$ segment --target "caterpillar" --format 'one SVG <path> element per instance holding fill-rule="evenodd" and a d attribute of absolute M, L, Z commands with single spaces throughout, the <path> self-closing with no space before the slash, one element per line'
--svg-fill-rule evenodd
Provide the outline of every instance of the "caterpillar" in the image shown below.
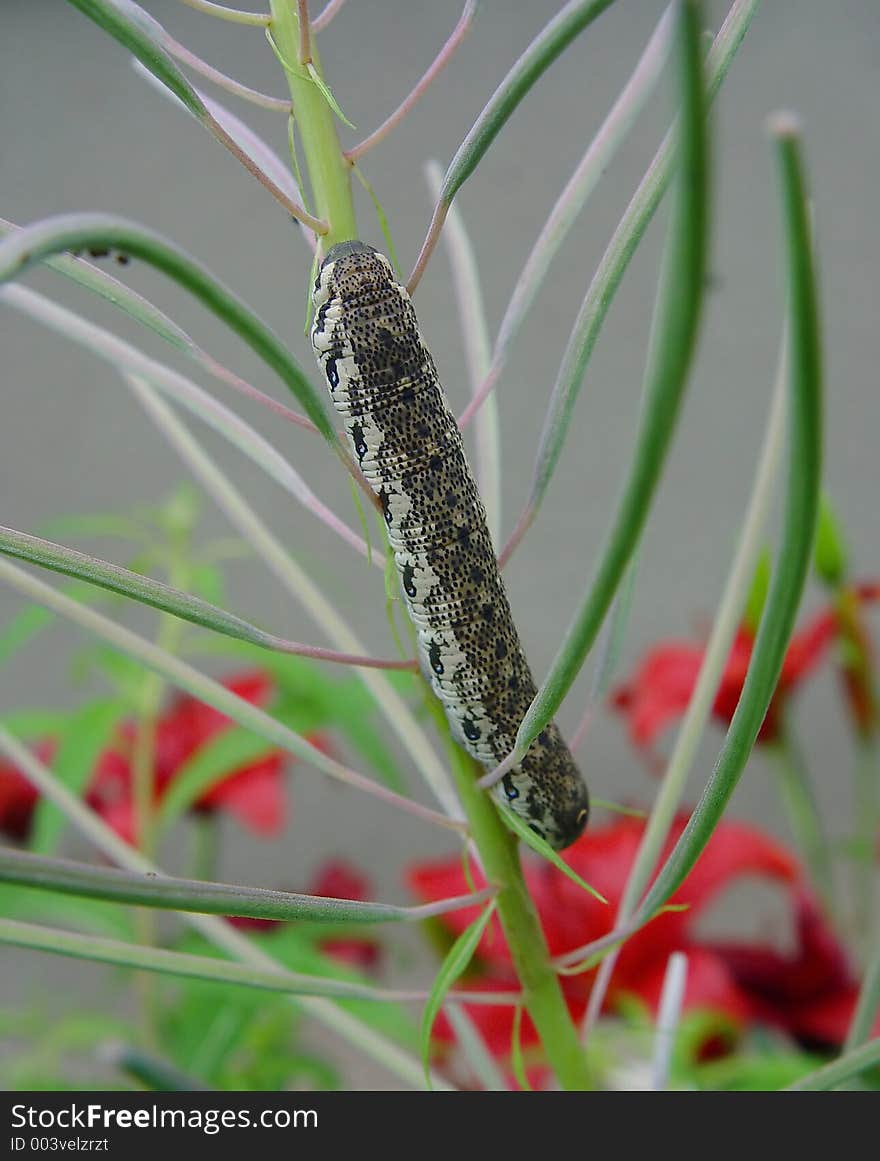
<path fill-rule="evenodd" d="M 537 691 L 513 622 L 488 529 L 483 505 L 467 460 L 458 426 L 445 398 L 432 357 L 423 342 L 411 300 L 385 256 L 360 240 L 335 244 L 324 258 L 314 285 L 311 336 L 314 352 L 363 474 L 380 501 L 407 609 L 416 631 L 420 666 L 443 706 L 454 736 L 473 757 L 491 769 L 513 749 L 517 729 Z M 550 723 L 534 741 L 524 759 L 493 787 L 494 795 L 556 849 L 564 849 L 582 833 L 589 815 L 588 790 L 555 724 Z"/>

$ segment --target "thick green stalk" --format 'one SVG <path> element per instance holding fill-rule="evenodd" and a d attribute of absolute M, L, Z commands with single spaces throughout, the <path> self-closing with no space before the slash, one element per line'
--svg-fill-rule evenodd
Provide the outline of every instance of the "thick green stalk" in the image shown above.
<path fill-rule="evenodd" d="M 590 1087 L 586 1060 L 561 990 L 559 978 L 551 963 L 545 937 L 535 907 L 524 880 L 515 836 L 506 828 L 493 802 L 475 783 L 484 770 L 450 740 L 453 775 L 486 878 L 498 891 L 494 901 L 521 987 L 525 1006 L 541 1039 L 548 1061 L 561 1087 L 567 1090 L 584 1090 Z M 446 722 L 442 719 L 442 728 L 447 736 Z"/>
<path fill-rule="evenodd" d="M 351 167 L 344 157 L 339 142 L 333 110 L 309 72 L 307 65 L 300 62 L 300 33 L 295 0 L 270 0 L 272 19 L 269 29 L 284 68 L 293 104 L 293 112 L 302 143 L 317 215 L 329 223 L 329 230 L 321 239 L 324 252 L 335 243 L 358 237 L 350 181 Z M 311 37 L 311 64 L 320 76 L 321 68 L 315 44 Z"/>

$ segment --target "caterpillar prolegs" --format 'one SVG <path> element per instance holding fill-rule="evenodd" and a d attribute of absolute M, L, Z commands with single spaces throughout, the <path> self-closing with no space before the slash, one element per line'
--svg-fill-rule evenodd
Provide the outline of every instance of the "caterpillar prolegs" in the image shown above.
<path fill-rule="evenodd" d="M 432 358 L 422 340 L 410 298 L 384 255 L 360 241 L 348 241 L 330 248 L 314 284 L 312 340 L 315 354 L 362 471 L 381 503 L 408 611 L 416 630 L 421 666 L 443 706 L 455 737 L 480 763 L 493 768 L 512 750 L 518 727 L 537 691 L 515 629 L 486 524 L 485 512 L 465 455 L 459 429 L 447 403 Z M 589 800 L 586 786 L 555 724 L 549 724 L 534 742 L 522 762 L 496 784 L 493 792 L 557 850 L 570 845 L 588 822 Z"/>

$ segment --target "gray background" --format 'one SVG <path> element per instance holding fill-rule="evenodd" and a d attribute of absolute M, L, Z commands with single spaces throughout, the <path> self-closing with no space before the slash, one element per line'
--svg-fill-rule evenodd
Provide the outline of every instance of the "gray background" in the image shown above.
<path fill-rule="evenodd" d="M 861 574 L 878 568 L 876 435 L 879 430 L 876 197 L 880 8 L 874 1 L 766 0 L 714 107 L 713 285 L 684 419 L 648 530 L 622 664 L 625 673 L 649 643 L 705 626 L 720 594 L 762 435 L 780 328 L 781 281 L 773 166 L 763 122 L 772 110 L 791 108 L 803 119 L 821 268 L 828 392 L 827 478 Z M 65 210 L 98 209 L 123 213 L 178 240 L 257 308 L 308 368 L 313 363 L 301 329 L 309 257 L 280 209 L 196 124 L 164 102 L 132 73 L 125 53 L 61 0 L 2 0 L 0 30 L 0 213 L 20 223 Z M 184 472 L 109 369 L 17 314 L 0 312 L 4 374 L 0 456 L 3 522 L 30 531 L 58 513 L 113 509 L 160 501 Z M 593 358 L 562 463 L 540 518 L 506 573 L 515 614 L 535 671 L 545 671 L 593 564 L 631 450 L 662 229 L 661 212 L 631 265 Z M 490 325 L 497 326 L 520 266 L 553 201 L 628 75 L 664 6 L 647 0 L 621 0 L 558 61 L 513 117 L 459 198 L 480 261 Z M 538 433 L 567 333 L 597 261 L 670 116 L 669 83 L 665 83 L 592 197 L 527 325 L 500 388 L 506 530 L 526 495 Z M 546 0 L 488 0 L 459 55 L 408 120 L 364 162 L 392 224 L 403 267 L 410 269 L 430 216 L 422 165 L 430 156 L 447 161 L 511 62 L 559 6 Z M 385 897 L 403 897 L 399 867 L 416 855 L 449 850 L 446 839 L 304 772 L 294 779 L 292 832 L 276 845 L 251 842 L 230 826 L 223 871 L 231 878 L 296 887 L 323 857 L 343 853 L 369 868 Z M 327 76 L 343 108 L 364 132 L 380 122 L 423 71 L 459 16 L 458 3 L 351 0 L 320 41 Z M 389 649 L 379 578 L 257 472 L 206 434 L 206 443 L 378 652 Z M 283 77 L 260 32 L 217 23 L 168 0 L 145 5 L 181 41 L 248 84 L 284 95 Z M 832 829 L 841 834 L 848 826 L 850 756 L 830 675 L 816 680 L 800 701 L 798 719 Z M 71 701 L 69 655 L 82 638 L 58 628 L 0 673 L 0 710 Z M 456 408 L 468 392 L 446 257 L 439 249 L 417 295 L 420 319 Z M 154 272 L 132 267 L 129 278 L 217 356 L 280 398 L 285 390 L 194 304 Z M 643 798 L 652 788 L 618 721 L 602 713 L 582 753 L 593 792 L 605 798 Z M 233 609 L 299 639 L 317 639 L 314 629 L 254 561 L 229 570 Z M 353 520 L 348 487 L 320 442 L 236 403 L 293 461 L 323 498 Z M 761 758 L 754 759 L 731 810 L 785 834 L 774 788 Z M 94 302 L 43 273 L 28 280 L 165 358 L 165 351 Z M 34 979 L 60 978 L 59 965 L 11 954 L 3 976 L 33 995 Z M 284 153 L 284 118 L 225 99 Z M 65 987 L 93 991 L 97 974 L 85 965 L 63 964 Z M 713 728 L 693 777 L 693 791 L 703 784 L 721 735 Z M 564 729 L 577 722 L 588 685 L 583 679 L 559 716 Z M 382 244 L 370 205 L 358 192 L 359 219 L 365 238 Z M 745 912 L 759 924 L 773 911 L 765 890 Z M 224 533 L 223 520 L 207 504 L 204 536 Z M 21 607 L 17 598 L 0 591 L 0 622 Z M 356 1073 L 352 1083 L 382 1083 L 378 1076 Z M 713 28 L 725 7 L 711 3 Z"/>

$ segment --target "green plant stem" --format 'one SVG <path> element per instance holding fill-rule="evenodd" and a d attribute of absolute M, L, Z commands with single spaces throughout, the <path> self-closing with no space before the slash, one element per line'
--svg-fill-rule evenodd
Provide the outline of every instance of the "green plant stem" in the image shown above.
<path fill-rule="evenodd" d="M 523 878 L 516 839 L 504 824 L 493 801 L 475 784 L 483 769 L 452 741 L 440 707 L 432 702 L 431 709 L 449 742 L 453 775 L 487 881 L 497 889 L 496 904 L 499 917 L 521 987 L 525 1006 L 534 1024 L 557 1080 L 563 1089 L 581 1091 L 590 1087 L 588 1070 L 577 1032 L 562 994 L 559 979 L 551 963 L 545 937 L 533 902 Z"/>
<path fill-rule="evenodd" d="M 779 792 L 796 845 L 803 857 L 811 880 L 819 892 L 830 914 L 836 914 L 832 862 L 816 799 L 803 758 L 789 730 L 783 726 L 777 738 L 768 748 L 776 773 Z"/>
<path fill-rule="evenodd" d="M 310 179 L 314 203 L 319 216 L 329 223 L 329 228 L 322 240 L 324 252 L 336 243 L 358 237 L 350 179 L 351 167 L 344 157 L 339 142 L 333 110 L 299 58 L 300 48 L 300 32 L 295 0 L 270 0 L 272 18 L 270 29 L 276 47 L 282 58 Z M 311 63 L 320 76 L 321 67 L 316 46 L 312 37 L 311 46 Z"/>

